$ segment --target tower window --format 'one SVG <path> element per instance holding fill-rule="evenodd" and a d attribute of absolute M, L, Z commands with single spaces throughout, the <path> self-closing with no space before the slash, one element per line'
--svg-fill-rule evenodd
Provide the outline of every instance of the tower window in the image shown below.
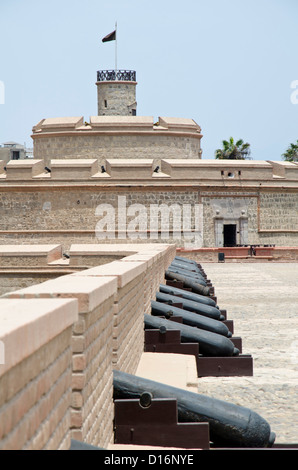
<path fill-rule="evenodd" d="M 136 109 L 132 109 L 132 115 L 135 116 L 136 116 Z"/>
<path fill-rule="evenodd" d="M 104 105 L 106 109 L 107 107 L 107 100 L 104 100 Z"/>

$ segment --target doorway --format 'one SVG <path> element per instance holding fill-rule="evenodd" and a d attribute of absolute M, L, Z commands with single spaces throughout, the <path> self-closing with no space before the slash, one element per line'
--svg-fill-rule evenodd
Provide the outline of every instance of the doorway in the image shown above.
<path fill-rule="evenodd" d="M 236 246 L 236 237 L 237 225 L 235 224 L 224 224 L 223 229 L 224 247 L 231 247 Z"/>
<path fill-rule="evenodd" d="M 19 160 L 20 156 L 20 152 L 18 151 L 13 151 L 12 154 L 12 160 Z"/>

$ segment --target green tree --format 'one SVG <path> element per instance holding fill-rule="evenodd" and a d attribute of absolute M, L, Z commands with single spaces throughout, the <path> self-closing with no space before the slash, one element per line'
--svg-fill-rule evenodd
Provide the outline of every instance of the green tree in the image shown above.
<path fill-rule="evenodd" d="M 295 144 L 293 143 L 290 144 L 290 145 L 284 154 L 282 154 L 283 159 L 286 161 L 293 162 L 297 162 L 298 160 L 298 139 Z"/>
<path fill-rule="evenodd" d="M 230 137 L 229 141 L 225 140 L 222 141 L 223 147 L 222 149 L 217 149 L 215 152 L 215 159 L 240 159 L 242 160 L 251 158 L 249 156 L 251 151 L 249 143 L 245 143 L 241 138 L 235 142 L 233 138 L 234 137 Z"/>

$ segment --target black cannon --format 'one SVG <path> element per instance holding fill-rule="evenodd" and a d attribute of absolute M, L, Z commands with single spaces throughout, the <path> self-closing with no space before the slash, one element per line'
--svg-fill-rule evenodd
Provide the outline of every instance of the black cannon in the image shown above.
<path fill-rule="evenodd" d="M 202 329 L 216 333 L 223 336 L 231 337 L 232 335 L 227 326 L 223 322 L 216 319 L 205 316 L 198 313 L 189 311 L 163 302 L 155 301 L 151 301 L 151 311 L 152 315 L 160 316 L 164 316 L 168 318 L 175 316 L 181 317 L 184 324 Z M 160 295 L 166 295 L 165 293 Z"/>
<path fill-rule="evenodd" d="M 178 303 L 182 304 L 182 309 L 192 312 L 197 313 L 201 315 L 221 321 L 226 318 L 220 313 L 220 310 L 212 306 L 190 300 L 183 298 L 178 298 L 177 296 L 160 292 L 156 292 L 156 301 L 161 302 L 168 303 L 169 305 Z"/>
<path fill-rule="evenodd" d="M 191 272 L 194 272 L 198 274 L 203 278 L 205 278 L 204 277 L 200 269 L 194 265 L 193 264 L 176 261 L 174 260 L 171 264 L 172 267 L 182 268 Z"/>
<path fill-rule="evenodd" d="M 204 286 L 198 283 L 194 280 L 187 277 L 181 274 L 172 272 L 168 270 L 165 273 L 165 279 L 170 280 L 176 280 L 182 282 L 184 288 L 191 288 L 194 293 L 196 293 L 207 296 L 211 293 L 209 287 Z"/>
<path fill-rule="evenodd" d="M 165 328 L 171 330 L 179 330 L 180 332 L 182 343 L 199 343 L 199 353 L 207 357 L 225 357 L 238 356 L 240 352 L 228 337 L 208 330 L 204 330 L 200 328 L 173 321 L 167 319 L 159 318 L 153 315 L 144 314 L 144 321 L 145 329 L 156 329 Z"/>
<path fill-rule="evenodd" d="M 171 264 L 168 268 L 168 271 L 180 274 L 190 279 L 194 280 L 198 283 L 204 286 L 208 285 L 207 284 L 204 278 L 196 273 L 185 269 L 174 267 Z"/>
<path fill-rule="evenodd" d="M 175 256 L 174 260 L 179 261 L 190 264 L 195 265 L 197 268 L 198 266 L 197 262 L 188 258 L 179 256 Z"/>
<path fill-rule="evenodd" d="M 172 295 L 177 297 L 177 302 L 180 302 L 179 298 L 182 297 L 182 298 L 190 300 L 190 301 L 199 303 L 211 306 L 215 308 L 218 308 L 215 301 L 209 297 L 205 296 L 181 289 L 174 287 L 168 285 L 160 284 L 159 288 L 160 292 L 167 294 Z"/>
<path fill-rule="evenodd" d="M 114 370 L 113 377 L 114 399 L 139 399 L 144 392 L 150 393 L 153 398 L 173 398 L 177 400 L 178 418 L 178 422 L 208 422 L 209 426 L 211 443 L 215 447 L 261 448 L 272 447 L 275 440 L 275 434 L 271 432 L 270 425 L 261 416 L 250 409 L 228 402 L 192 392 L 187 391 L 174 387 L 119 371 Z"/>

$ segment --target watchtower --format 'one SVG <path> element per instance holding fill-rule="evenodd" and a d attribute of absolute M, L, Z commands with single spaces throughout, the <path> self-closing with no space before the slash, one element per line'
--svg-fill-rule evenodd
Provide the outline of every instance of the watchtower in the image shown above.
<path fill-rule="evenodd" d="M 111 116 L 135 116 L 137 107 L 136 98 L 136 72 L 127 70 L 102 70 L 97 72 L 97 82 L 96 82 L 98 93 L 98 115 L 102 116 L 106 115 Z"/>

